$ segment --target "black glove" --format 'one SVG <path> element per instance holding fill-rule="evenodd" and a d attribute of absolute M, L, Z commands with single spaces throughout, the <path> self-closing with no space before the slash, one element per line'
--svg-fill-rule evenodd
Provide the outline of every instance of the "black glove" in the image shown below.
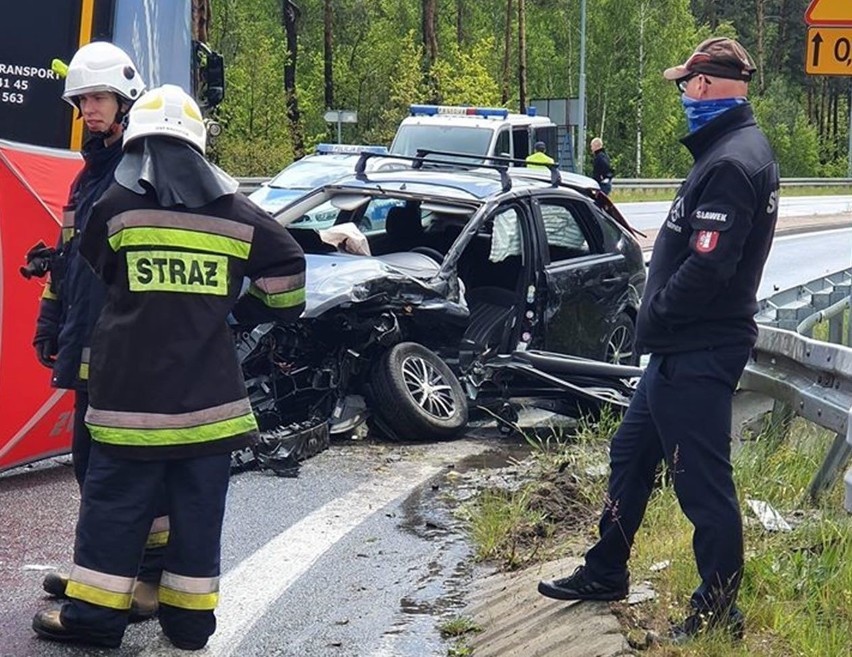
<path fill-rule="evenodd" d="M 55 363 L 58 347 L 57 342 L 55 338 L 46 338 L 34 342 L 34 346 L 37 358 L 42 365 L 48 368 L 53 368 Z"/>
<path fill-rule="evenodd" d="M 34 276 L 39 277 L 43 277 L 52 269 L 52 265 L 57 256 L 57 250 L 51 247 L 47 247 L 43 242 L 39 242 L 30 249 L 26 254 L 26 266 L 20 268 L 21 275 L 28 279 Z"/>

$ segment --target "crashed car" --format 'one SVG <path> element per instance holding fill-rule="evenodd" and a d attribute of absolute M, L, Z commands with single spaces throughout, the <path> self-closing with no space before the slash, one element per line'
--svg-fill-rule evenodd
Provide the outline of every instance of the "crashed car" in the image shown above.
<path fill-rule="evenodd" d="M 483 407 L 504 415 L 512 400 L 570 415 L 594 411 L 604 404 L 626 405 L 638 374 L 633 347 L 636 315 L 646 278 L 642 252 L 632 230 L 592 179 L 551 171 L 478 167 L 475 171 L 446 168 L 433 156 L 429 167 L 366 174 L 363 170 L 312 192 L 274 215 L 302 245 L 307 258 L 306 311 L 295 325 L 267 324 L 239 331 L 237 347 L 263 438 L 256 458 L 269 464 L 297 453 L 306 456 L 327 444 L 328 435 L 348 432 L 368 420 L 378 432 L 394 440 L 433 440 L 454 438 L 467 426 L 470 408 Z M 390 205 L 384 225 L 363 234 L 367 248 L 359 256 L 330 245 L 309 227 L 313 216 L 335 214 L 334 225 L 356 224 L 376 204 Z"/>

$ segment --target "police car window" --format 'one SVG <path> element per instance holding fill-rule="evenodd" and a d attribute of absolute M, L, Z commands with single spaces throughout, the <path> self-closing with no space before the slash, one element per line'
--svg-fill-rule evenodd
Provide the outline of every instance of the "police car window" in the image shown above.
<path fill-rule="evenodd" d="M 427 148 L 432 150 L 449 151 L 472 154 L 487 154 L 493 133 L 493 129 L 468 127 L 457 125 L 411 125 L 400 127 L 394 140 L 393 153 L 409 156 L 415 156 L 417 149 Z M 442 159 L 453 159 L 442 155 Z M 464 163 L 473 164 L 469 159 Z"/>
<path fill-rule="evenodd" d="M 390 210 L 395 207 L 402 207 L 406 204 L 404 200 L 391 198 L 373 197 L 367 205 L 363 208 L 363 212 L 357 214 L 352 219 L 361 232 L 368 234 L 380 234 L 385 232 L 386 222 L 387 216 Z"/>
<path fill-rule="evenodd" d="M 504 129 L 499 133 L 495 148 L 495 155 L 504 155 L 511 156 L 510 133 L 508 129 Z"/>
<path fill-rule="evenodd" d="M 584 256 L 590 254 L 592 250 L 582 229 L 578 209 L 570 204 L 558 204 L 546 202 L 541 202 L 540 209 L 549 249 L 551 262 L 556 262 Z"/>

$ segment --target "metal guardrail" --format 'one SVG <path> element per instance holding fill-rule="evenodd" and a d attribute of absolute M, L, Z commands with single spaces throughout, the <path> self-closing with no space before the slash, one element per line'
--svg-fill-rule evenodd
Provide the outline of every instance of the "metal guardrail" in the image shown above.
<path fill-rule="evenodd" d="M 683 179 L 626 179 L 614 178 L 613 187 L 620 189 L 677 189 L 682 183 Z M 852 179 L 846 178 L 842 179 L 836 178 L 781 178 L 781 188 L 800 187 L 827 187 L 852 186 Z M 271 179 L 267 177 L 242 177 L 237 179 L 240 185 L 239 190 L 247 194 L 256 190 L 264 183 Z"/>
<path fill-rule="evenodd" d="M 844 313 L 849 306 L 852 287 L 852 267 L 776 294 L 762 301 L 756 318 L 760 324 L 758 340 L 753 355 L 740 381 L 741 389 L 762 393 L 783 405 L 776 411 L 787 420 L 797 415 L 833 432 L 836 436 L 809 488 L 810 498 L 815 499 L 835 481 L 852 455 L 852 348 L 842 345 Z M 828 343 L 809 338 L 818 322 L 829 321 Z M 852 467 L 844 478 L 846 488 L 845 509 L 852 514 Z"/>
<path fill-rule="evenodd" d="M 619 189 L 677 189 L 682 183 L 684 179 L 641 179 L 613 178 L 613 187 Z M 852 179 L 848 178 L 781 178 L 781 188 L 804 187 L 836 187 L 852 185 Z"/>

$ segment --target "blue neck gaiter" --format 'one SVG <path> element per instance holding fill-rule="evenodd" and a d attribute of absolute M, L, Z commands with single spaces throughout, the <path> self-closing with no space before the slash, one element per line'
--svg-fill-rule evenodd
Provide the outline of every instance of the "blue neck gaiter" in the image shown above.
<path fill-rule="evenodd" d="M 688 123 L 689 132 L 693 133 L 724 112 L 734 107 L 746 103 L 746 98 L 740 97 L 723 99 L 703 100 L 696 100 L 683 93 L 682 102 Z"/>

